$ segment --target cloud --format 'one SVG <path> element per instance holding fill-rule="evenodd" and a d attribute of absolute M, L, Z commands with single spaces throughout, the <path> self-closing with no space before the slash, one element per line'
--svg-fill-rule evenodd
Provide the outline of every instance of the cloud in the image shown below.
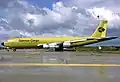
<path fill-rule="evenodd" d="M 20 11 L 20 8 L 11 10 L 11 6 L 9 9 L 8 7 L 7 14 L 9 11 L 9 16 L 8 14 L 6 18 L 9 22 L 9 24 L 8 25 L 12 27 L 12 29 L 21 31 L 25 31 L 30 33 L 33 32 L 37 35 L 37 34 L 39 35 L 45 33 L 58 33 L 58 34 L 61 32 L 57 30 L 59 29 L 60 31 L 60 28 L 62 33 L 63 32 L 67 34 L 67 33 L 68 32 L 72 32 L 67 30 L 71 29 L 74 28 L 74 27 L 77 23 L 79 21 L 78 16 L 79 15 L 75 12 L 73 12 L 73 8 L 69 7 L 65 7 L 63 3 L 62 2 L 58 2 L 55 4 L 53 4 L 53 9 L 51 10 L 48 8 L 39 8 L 40 11 L 36 13 L 31 13 L 31 11 L 36 11 L 36 6 L 34 6 L 34 8 L 30 10 L 29 10 L 29 6 L 28 9 L 26 9 L 27 7 L 24 8 L 29 11 L 22 12 L 24 11 L 23 10 L 22 8 Z M 63 29 L 67 31 L 63 31 L 62 31 Z M 27 5 L 30 6 L 30 7 L 33 5 Z M 22 3 L 23 4 L 24 0 Z M 18 3 L 20 4 L 19 1 Z M 68 33 L 69 34 L 71 33 Z"/>
<path fill-rule="evenodd" d="M 84 8 L 97 7 L 104 7 L 113 8 L 114 6 L 115 10 L 117 6 L 118 8 L 120 5 L 119 6 L 120 1 L 118 0 L 60 0 L 63 2 L 67 5 L 74 6 L 76 6 L 80 8 Z"/>
<path fill-rule="evenodd" d="M 96 8 L 88 9 L 88 10 L 92 15 L 94 18 L 98 16 L 98 15 L 103 17 L 101 17 L 99 18 L 110 20 L 108 21 L 115 20 L 119 20 L 120 18 L 117 14 L 113 14 L 115 13 L 111 11 L 110 10 L 103 7 L 104 8 Z"/>

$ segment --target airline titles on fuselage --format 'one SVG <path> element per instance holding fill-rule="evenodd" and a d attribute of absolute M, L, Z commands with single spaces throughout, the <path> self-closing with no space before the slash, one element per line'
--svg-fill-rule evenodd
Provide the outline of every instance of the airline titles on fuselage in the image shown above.
<path fill-rule="evenodd" d="M 32 40 L 19 40 L 19 42 L 39 42 L 39 40 L 34 40 L 30 39 Z"/>

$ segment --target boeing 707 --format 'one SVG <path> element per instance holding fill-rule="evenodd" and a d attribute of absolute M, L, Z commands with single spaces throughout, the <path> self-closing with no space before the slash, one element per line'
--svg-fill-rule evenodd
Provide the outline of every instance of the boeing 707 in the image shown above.
<path fill-rule="evenodd" d="M 63 51 L 65 47 L 66 48 L 69 48 L 81 46 L 87 45 L 100 42 L 109 40 L 118 38 L 116 37 L 108 37 L 106 36 L 107 30 L 108 21 L 106 20 L 100 20 L 100 23 L 96 29 L 93 34 L 87 37 L 71 37 L 73 36 L 69 37 L 36 37 L 38 38 L 34 37 L 32 37 L 28 38 L 30 37 L 24 38 L 26 37 L 18 38 L 12 38 L 6 41 L 1 43 L 1 45 L 5 46 L 6 47 L 8 48 L 6 49 L 13 49 L 13 51 L 16 51 L 16 49 L 23 49 L 34 48 L 43 49 L 47 49 L 54 48 L 56 52 L 57 51 Z"/>

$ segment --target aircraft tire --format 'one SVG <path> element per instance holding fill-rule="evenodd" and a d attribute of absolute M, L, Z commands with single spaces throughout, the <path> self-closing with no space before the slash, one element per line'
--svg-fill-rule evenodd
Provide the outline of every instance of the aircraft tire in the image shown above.
<path fill-rule="evenodd" d="M 64 51 L 63 48 L 55 48 L 55 51 Z"/>
<path fill-rule="evenodd" d="M 14 47 L 13 51 L 15 52 L 16 50 Z"/>

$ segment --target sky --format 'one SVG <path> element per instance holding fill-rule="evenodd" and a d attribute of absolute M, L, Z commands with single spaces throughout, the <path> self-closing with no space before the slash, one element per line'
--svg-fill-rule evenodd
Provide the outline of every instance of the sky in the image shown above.
<path fill-rule="evenodd" d="M 43 7 L 52 8 L 52 4 L 56 2 L 57 1 L 59 0 L 27 0 L 33 4 L 37 4 L 39 7 Z"/>
<path fill-rule="evenodd" d="M 118 0 L 2 0 L 0 3 L 0 38 L 1 42 L 11 37 L 16 37 L 23 36 L 25 37 L 38 36 L 88 36 L 92 34 L 96 28 L 97 24 L 98 26 L 99 20 L 96 18 L 98 14 L 99 15 L 101 19 L 107 19 L 109 22 L 107 35 L 110 36 L 117 36 L 119 37 L 120 33 L 120 22 L 119 24 L 120 18 L 120 1 Z M 99 45 L 106 45 L 104 44 L 111 45 L 120 45 L 120 41 L 119 38 L 118 39 L 102 43 L 103 44 L 96 44 Z"/>

